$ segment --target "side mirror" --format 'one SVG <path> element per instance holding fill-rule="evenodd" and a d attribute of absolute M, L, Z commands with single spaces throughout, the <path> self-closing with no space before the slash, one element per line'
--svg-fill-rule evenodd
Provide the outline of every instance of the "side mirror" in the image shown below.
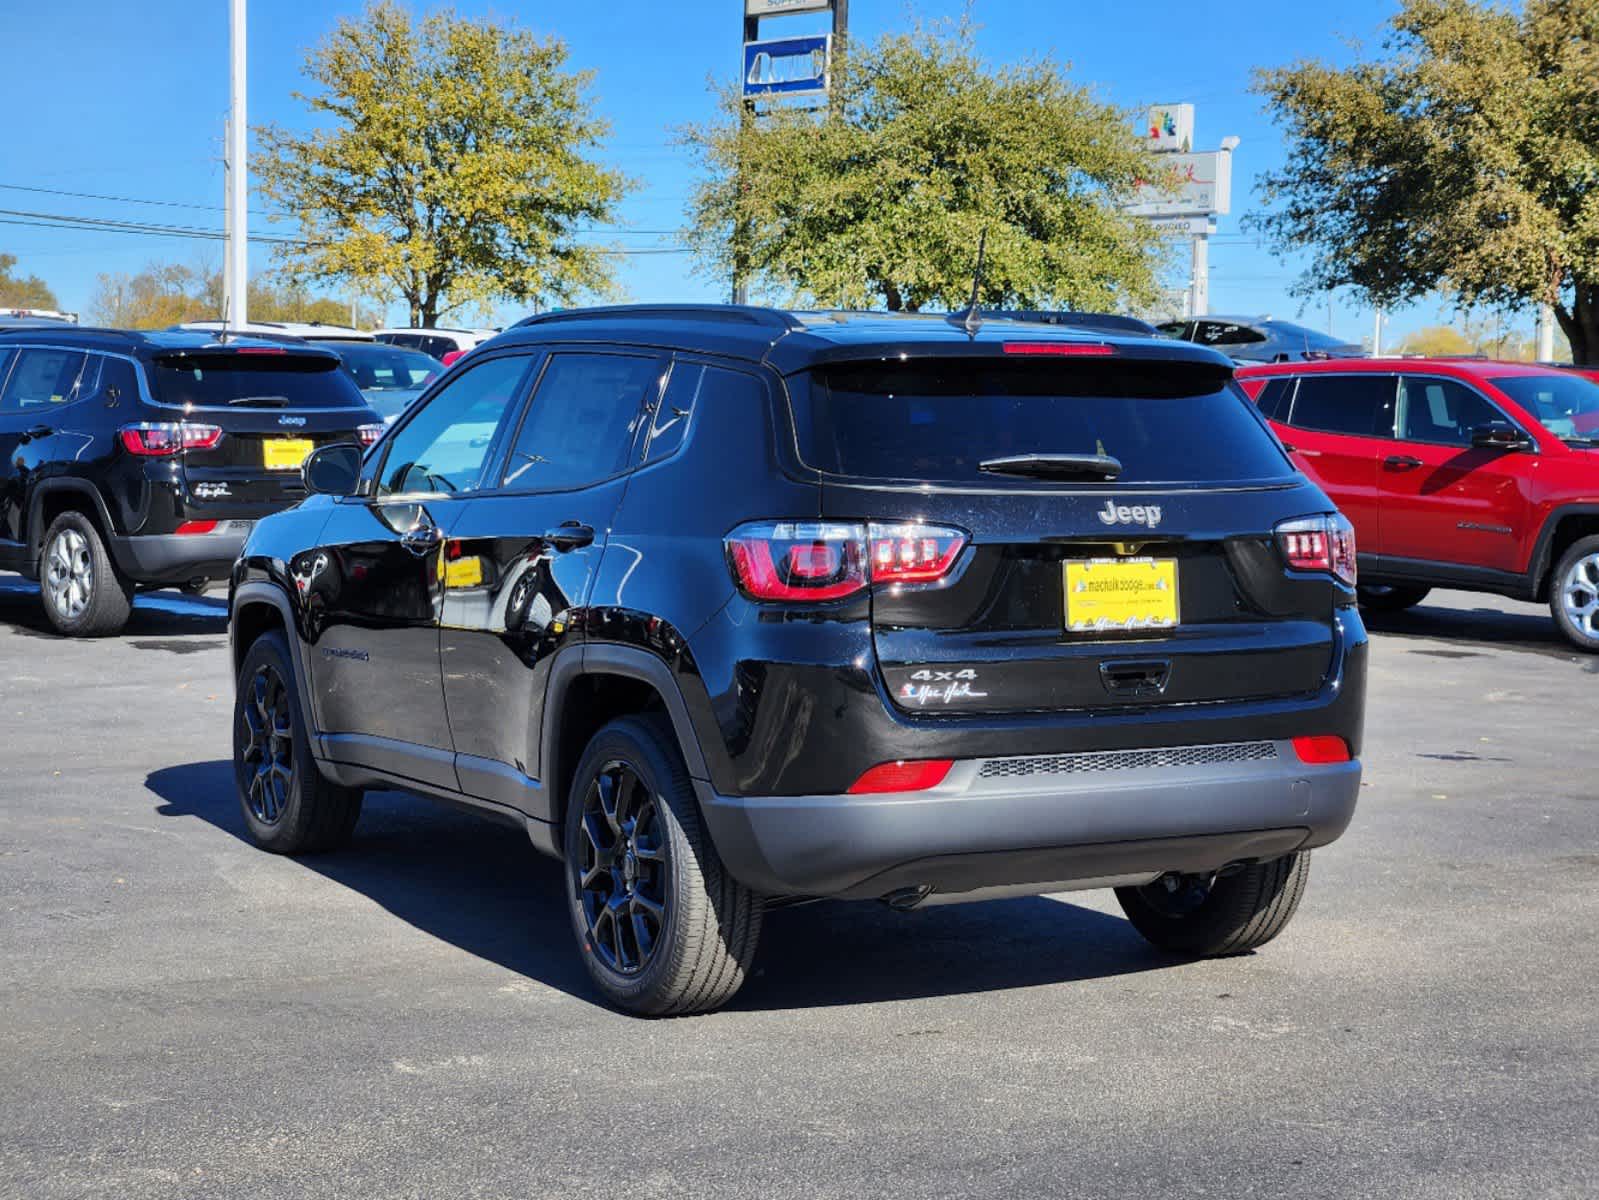
<path fill-rule="evenodd" d="M 1496 421 L 1474 426 L 1471 430 L 1471 445 L 1475 448 L 1502 450 L 1519 450 L 1529 448 L 1529 439 L 1520 429 L 1506 422 Z"/>
<path fill-rule="evenodd" d="M 320 447 L 307 456 L 302 465 L 302 480 L 307 494 L 324 494 L 341 497 L 356 494 L 360 480 L 362 467 L 362 450 L 353 443 L 336 443 Z"/>

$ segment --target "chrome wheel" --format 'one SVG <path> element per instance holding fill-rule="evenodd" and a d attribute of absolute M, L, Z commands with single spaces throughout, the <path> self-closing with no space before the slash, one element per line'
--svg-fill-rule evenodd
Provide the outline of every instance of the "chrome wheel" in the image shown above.
<path fill-rule="evenodd" d="M 1599 641 L 1599 553 L 1591 553 L 1572 563 L 1561 583 L 1561 604 L 1564 612 L 1577 633 L 1587 639 Z"/>
<path fill-rule="evenodd" d="M 667 918 L 667 859 L 664 834 L 654 793 L 630 766 L 619 760 L 610 760 L 599 770 L 584 796 L 578 852 L 571 867 L 592 953 L 611 970 L 628 976 L 642 972 L 663 939 Z"/>
<path fill-rule="evenodd" d="M 45 555 L 45 590 L 57 612 L 64 618 L 75 621 L 88 607 L 93 596 L 94 576 L 92 559 L 88 542 L 81 532 L 70 527 L 61 529 L 50 542 Z"/>
<path fill-rule="evenodd" d="M 249 681 L 241 715 L 245 738 L 241 753 L 247 804 L 252 815 L 263 824 L 274 825 L 282 818 L 292 792 L 294 782 L 293 729 L 289 694 L 282 678 L 271 665 L 261 665 Z"/>

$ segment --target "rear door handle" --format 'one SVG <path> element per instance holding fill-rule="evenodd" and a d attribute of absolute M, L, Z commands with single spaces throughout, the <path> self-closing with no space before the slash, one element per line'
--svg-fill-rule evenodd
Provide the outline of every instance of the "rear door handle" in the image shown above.
<path fill-rule="evenodd" d="M 559 552 L 566 552 L 591 545 L 594 540 L 594 528 L 575 521 L 568 521 L 544 534 L 542 540 Z"/>
<path fill-rule="evenodd" d="M 1407 470 L 1420 467 L 1425 464 L 1420 459 L 1406 455 L 1393 455 L 1386 457 L 1383 461 L 1383 466 L 1388 469 Z"/>
<path fill-rule="evenodd" d="M 444 536 L 442 530 L 435 524 L 429 523 L 411 528 L 402 535 L 400 540 L 402 545 L 413 554 L 421 556 L 440 546 Z"/>

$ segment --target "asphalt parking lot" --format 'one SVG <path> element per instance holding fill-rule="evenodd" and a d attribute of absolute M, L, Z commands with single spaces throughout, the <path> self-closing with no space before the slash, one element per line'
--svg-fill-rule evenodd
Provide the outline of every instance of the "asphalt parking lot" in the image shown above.
<path fill-rule="evenodd" d="M 371 798 L 351 850 L 301 862 L 262 854 L 245 843 L 227 765 L 230 700 L 222 597 L 144 596 L 123 638 L 86 644 L 48 636 L 33 592 L 5 576 L 0 596 L 0 1195 L 7 1197 L 287 1196 L 458 1197 L 1250 1196 L 1591 1197 L 1599 1193 L 1599 757 L 1593 733 L 1599 662 L 1567 651 L 1541 609 L 1449 592 L 1411 613 L 1375 621 L 1364 800 L 1350 834 L 1316 856 L 1310 892 L 1288 933 L 1253 957 L 1190 965 L 1155 953 L 1126 925 L 1108 892 L 896 913 L 876 905 L 823 904 L 771 915 L 756 977 L 723 1013 L 660 1023 L 626 1018 L 596 1005 L 570 942 L 556 868 L 509 830 L 393 793 Z"/>

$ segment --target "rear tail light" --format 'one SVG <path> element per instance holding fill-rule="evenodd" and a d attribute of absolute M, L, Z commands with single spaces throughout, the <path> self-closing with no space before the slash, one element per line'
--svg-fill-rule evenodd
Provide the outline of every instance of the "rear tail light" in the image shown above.
<path fill-rule="evenodd" d="M 875 794 L 924 790 L 932 788 L 943 782 L 954 764 L 952 760 L 901 760 L 876 765 L 864 772 L 848 790 L 849 794 Z"/>
<path fill-rule="evenodd" d="M 824 601 L 847 597 L 874 583 L 929 583 L 946 577 L 968 540 L 961 530 L 923 524 L 869 525 L 817 522 L 752 522 L 735 529 L 726 539 L 726 548 L 735 579 L 744 594 L 755 600 Z"/>
<path fill-rule="evenodd" d="M 1351 756 L 1348 744 L 1342 737 L 1334 735 L 1320 735 L 1292 738 L 1292 745 L 1296 754 L 1304 764 L 1323 764 L 1338 763 L 1350 761 Z"/>
<path fill-rule="evenodd" d="M 128 452 L 139 456 L 162 457 L 175 455 L 182 451 L 214 448 L 223 436 L 222 428 L 212 425 L 184 422 L 180 423 L 141 423 L 123 426 L 119 431 L 119 440 Z"/>
<path fill-rule="evenodd" d="M 467 351 L 459 349 L 448 351 L 443 355 L 441 361 L 442 365 L 447 368 L 451 366 L 465 355 Z"/>
<path fill-rule="evenodd" d="M 183 535 L 208 534 L 214 531 L 219 522 L 215 520 L 194 520 L 181 523 L 176 530 L 176 534 Z"/>
<path fill-rule="evenodd" d="M 1327 572 L 1353 588 L 1357 579 L 1355 533 L 1352 524 L 1339 513 L 1298 519 L 1280 523 L 1275 530 L 1276 538 L 1289 567 L 1298 570 Z"/>
<path fill-rule="evenodd" d="M 357 431 L 360 444 L 363 448 L 372 446 L 382 435 L 384 428 L 384 424 L 379 423 L 375 424 L 364 424 L 358 427 Z"/>

